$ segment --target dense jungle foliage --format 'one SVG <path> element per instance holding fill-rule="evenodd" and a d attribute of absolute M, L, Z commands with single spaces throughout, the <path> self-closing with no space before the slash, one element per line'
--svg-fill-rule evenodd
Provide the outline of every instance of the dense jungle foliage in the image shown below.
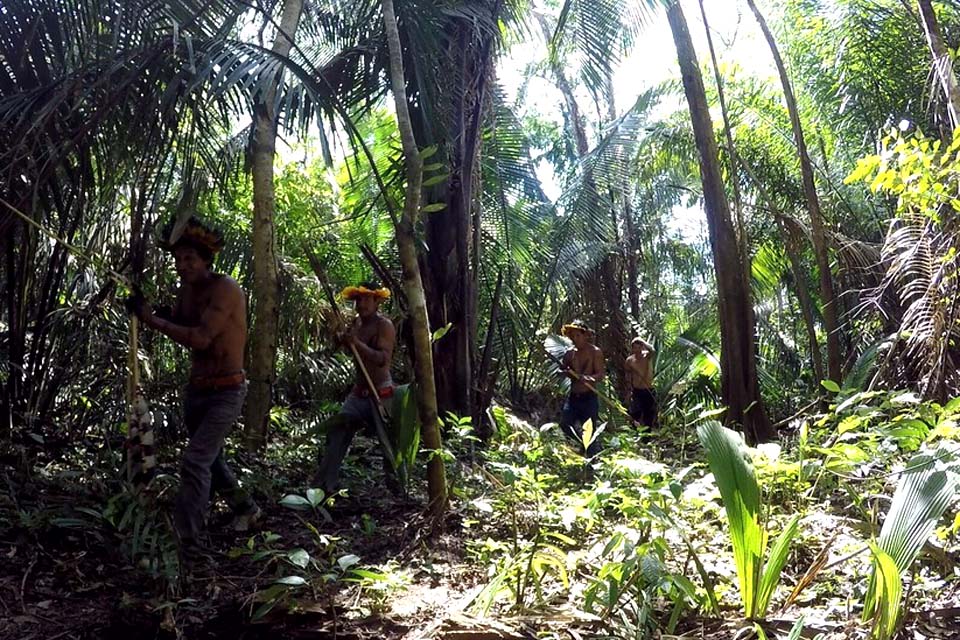
<path fill-rule="evenodd" d="M 945 0 L 134 0 L 9 0 L 0 6 L 0 549 L 0 638 L 780 638 L 960 638 L 960 290 L 960 92 L 953 60 L 960 45 L 960 6 Z M 255 530 L 232 532 L 227 508 L 214 500 L 206 523 L 212 564 L 194 571 L 182 561 L 173 516 L 187 434 L 182 401 L 191 366 L 189 351 L 132 320 L 122 301 L 135 290 L 157 305 L 171 302 L 179 280 L 163 240 L 192 215 L 223 232 L 225 243 L 212 268 L 235 279 L 247 296 L 246 404 L 225 454 L 264 514 Z M 327 431 L 356 377 L 354 359 L 339 345 L 341 288 L 373 280 L 392 290 L 382 311 L 398 328 L 391 377 L 411 386 L 394 401 L 391 431 L 403 491 L 385 492 L 378 440 L 360 435 L 346 459 L 342 490 L 330 496 L 314 482 Z M 582 424 L 581 443 L 565 438 L 557 424 L 570 386 L 560 360 L 571 345 L 562 328 L 576 318 L 590 329 L 606 360 L 599 424 Z M 645 429 L 626 416 L 631 384 L 625 364 L 634 336 L 654 345 L 659 424 Z M 151 427 L 158 466 L 148 484 L 129 473 L 138 420 Z M 594 438 L 602 451 L 583 456 Z"/>

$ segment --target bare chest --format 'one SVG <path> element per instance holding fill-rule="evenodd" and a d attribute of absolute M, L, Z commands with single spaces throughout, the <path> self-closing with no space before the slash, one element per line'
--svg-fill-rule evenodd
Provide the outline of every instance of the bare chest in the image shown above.
<path fill-rule="evenodd" d="M 199 325 L 204 313 L 211 303 L 211 293 L 208 287 L 200 290 L 192 289 L 185 289 L 181 291 L 181 299 L 179 313 L 185 325 L 190 326 L 194 326 Z"/>
<path fill-rule="evenodd" d="M 359 324 L 356 330 L 356 336 L 361 342 L 369 347 L 374 348 L 378 347 L 379 327 L 377 323 L 373 323 L 368 325 Z"/>
<path fill-rule="evenodd" d="M 594 357 L 592 353 L 578 351 L 573 354 L 571 365 L 576 372 L 588 375 L 592 373 Z"/>

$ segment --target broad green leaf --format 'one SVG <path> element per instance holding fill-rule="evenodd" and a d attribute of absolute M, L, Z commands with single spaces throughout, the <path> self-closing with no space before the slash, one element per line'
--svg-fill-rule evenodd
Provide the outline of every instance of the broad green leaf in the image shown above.
<path fill-rule="evenodd" d="M 874 562 L 864 606 L 863 620 L 874 619 L 873 637 L 883 640 L 890 638 L 896 630 L 899 619 L 902 584 L 901 575 L 909 570 L 923 545 L 932 533 L 941 517 L 953 500 L 958 488 L 956 449 L 942 445 L 935 450 L 914 456 L 907 465 L 900 479 L 877 542 L 871 544 L 874 554 Z"/>
<path fill-rule="evenodd" d="M 892 558 L 901 573 L 909 569 L 923 545 L 933 532 L 938 522 L 954 498 L 958 487 L 956 452 L 946 446 L 941 446 L 931 452 L 916 455 L 908 463 L 900 479 L 878 539 L 878 546 Z"/>
<path fill-rule="evenodd" d="M 797 532 L 800 515 L 796 514 L 790 520 L 772 547 L 762 573 L 759 590 L 757 606 L 757 614 L 761 617 L 765 616 L 775 588 L 779 581 L 781 572 L 789 556 L 790 546 Z"/>
<path fill-rule="evenodd" d="M 865 421 L 861 416 L 853 415 L 845 417 L 838 425 L 837 432 L 840 435 L 858 429 L 863 425 Z"/>
<path fill-rule="evenodd" d="M 287 593 L 289 586 L 282 584 L 274 584 L 257 594 L 257 598 L 263 601 L 261 605 L 257 608 L 252 617 L 252 621 L 256 621 L 263 617 L 277 605 L 281 600 L 283 595 Z"/>
<path fill-rule="evenodd" d="M 422 212 L 427 213 L 431 213 L 438 212 L 443 210 L 447 208 L 447 203 L 441 202 L 437 202 L 428 204 L 422 207 Z"/>
<path fill-rule="evenodd" d="M 282 498 L 279 502 L 280 505 L 296 510 L 307 510 L 312 509 L 311 502 L 305 497 L 295 494 L 288 494 Z"/>
<path fill-rule="evenodd" d="M 826 380 L 821 380 L 820 384 L 827 390 L 833 393 L 839 393 L 841 389 L 837 383 L 828 379 L 824 379 Z"/>
<path fill-rule="evenodd" d="M 424 188 L 436 185 L 443 182 L 449 178 L 449 174 L 447 173 L 432 176 L 423 181 L 422 185 Z"/>
<path fill-rule="evenodd" d="M 325 498 L 325 494 L 324 490 L 311 488 L 306 491 L 306 497 L 311 506 L 316 507 L 322 505 Z"/>
<path fill-rule="evenodd" d="M 395 447 L 398 467 L 410 468 L 415 461 L 419 448 L 421 426 L 415 398 L 415 391 L 413 385 L 408 384 L 399 386 L 395 391 L 391 407 L 392 436 L 396 438 Z"/>
<path fill-rule="evenodd" d="M 714 421 L 709 421 L 698 427 L 698 437 L 707 454 L 709 465 L 721 494 L 727 517 L 745 615 L 749 618 L 756 616 L 761 563 L 766 545 L 766 536 L 759 523 L 760 496 L 753 468 L 741 436 Z"/>
<path fill-rule="evenodd" d="M 889 640 L 895 633 L 899 619 L 902 594 L 902 582 L 899 569 L 893 559 L 874 542 L 870 542 L 870 547 L 873 553 L 873 568 L 864 602 L 863 621 L 873 620 L 871 636 L 877 640 Z"/>
<path fill-rule="evenodd" d="M 546 531 L 544 535 L 549 538 L 552 538 L 558 541 L 571 546 L 572 547 L 577 547 L 578 545 L 577 541 L 566 535 L 562 533 L 554 531 Z"/>
<path fill-rule="evenodd" d="M 594 426 L 591 418 L 589 418 L 582 424 L 581 438 L 585 451 L 592 444 L 594 437 Z"/>
<path fill-rule="evenodd" d="M 302 568 L 306 568 L 310 560 L 310 556 L 308 552 L 301 548 L 297 548 L 287 554 L 287 560 L 296 566 Z"/>
<path fill-rule="evenodd" d="M 947 402 L 947 404 L 943 407 L 942 414 L 945 416 L 951 416 L 960 413 L 960 397 L 956 397 Z"/>
<path fill-rule="evenodd" d="M 277 599 L 272 599 L 263 603 L 256 609 L 251 617 L 251 622 L 256 622 L 263 618 L 267 614 L 277 605 L 278 601 Z"/>
<path fill-rule="evenodd" d="M 441 339 L 452 329 L 453 325 L 452 323 L 449 323 L 444 326 L 438 329 L 431 334 L 431 342 L 435 342 Z"/>
<path fill-rule="evenodd" d="M 341 570 L 346 571 L 346 570 L 360 562 L 359 556 L 352 554 L 347 554 L 337 559 L 337 564 Z"/>

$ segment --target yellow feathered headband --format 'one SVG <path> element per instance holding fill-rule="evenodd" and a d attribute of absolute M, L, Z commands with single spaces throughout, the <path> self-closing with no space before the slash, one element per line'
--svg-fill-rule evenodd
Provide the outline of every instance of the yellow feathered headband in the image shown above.
<path fill-rule="evenodd" d="M 361 296 L 373 296 L 382 301 L 390 298 L 391 294 L 390 289 L 383 287 L 381 288 L 369 287 L 365 285 L 349 286 L 343 289 L 340 296 L 345 300 L 353 300 Z"/>
<path fill-rule="evenodd" d="M 570 337 L 570 334 L 574 331 L 579 331 L 591 334 L 594 332 L 581 320 L 575 320 L 570 323 L 563 325 L 561 332 L 563 336 Z"/>

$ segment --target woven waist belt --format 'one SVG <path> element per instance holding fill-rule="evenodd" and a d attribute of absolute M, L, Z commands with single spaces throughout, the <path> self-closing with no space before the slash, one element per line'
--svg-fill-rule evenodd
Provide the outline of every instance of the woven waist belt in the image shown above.
<path fill-rule="evenodd" d="M 371 396 L 371 393 L 369 387 L 365 385 L 357 384 L 352 388 L 352 393 L 360 397 L 367 398 Z M 379 388 L 377 395 L 382 399 L 390 398 L 394 395 L 396 387 L 392 383 L 391 385 Z"/>
<path fill-rule="evenodd" d="M 246 380 L 245 373 L 241 371 L 237 373 L 218 376 L 200 376 L 191 378 L 189 384 L 191 388 L 199 390 L 222 390 L 237 387 L 243 384 Z"/>

